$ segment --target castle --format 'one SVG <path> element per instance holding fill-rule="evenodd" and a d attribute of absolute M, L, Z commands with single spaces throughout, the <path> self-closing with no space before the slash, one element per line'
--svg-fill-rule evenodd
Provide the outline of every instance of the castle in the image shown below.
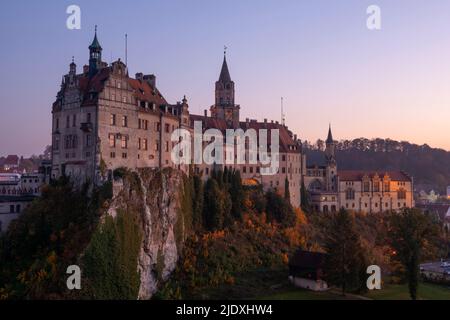
<path fill-rule="evenodd" d="M 357 210 L 372 211 L 390 208 L 395 209 L 405 206 L 413 206 L 412 193 L 412 180 L 406 174 L 396 172 L 379 174 L 338 171 L 335 156 L 335 147 L 330 128 L 327 143 L 325 167 L 307 167 L 301 141 L 284 123 L 246 119 L 242 121 L 240 117 L 240 106 L 235 103 L 235 82 L 231 79 L 225 53 L 218 81 L 215 84 L 215 103 L 201 115 L 190 114 L 186 97 L 175 104 L 168 103 L 156 85 L 156 77 L 151 74 L 137 73 L 134 78 L 130 77 L 126 64 L 119 59 L 109 65 L 102 60 L 102 49 L 96 34 L 89 48 L 89 64 L 84 66 L 82 72 L 78 74 L 75 62 L 70 63 L 68 74 L 63 76 L 61 87 L 52 108 L 52 176 L 70 175 L 75 179 L 89 179 L 95 183 L 111 177 L 114 169 L 124 166 L 133 169 L 146 167 L 159 168 L 170 167 L 189 172 L 188 166 L 172 163 L 171 152 L 176 143 L 170 139 L 176 129 L 194 130 L 195 123 L 201 123 L 203 130 L 216 129 L 223 133 L 228 129 L 256 130 L 264 129 L 268 131 L 279 130 L 279 140 L 278 169 L 271 175 L 261 175 L 262 164 L 259 158 L 254 162 L 226 165 L 229 170 L 239 170 L 244 181 L 262 185 L 264 189 L 276 189 L 282 192 L 288 185 L 293 206 L 300 206 L 302 182 L 310 192 L 313 207 L 318 211 L 334 211 L 341 207 Z M 207 179 L 216 168 L 215 164 L 193 164 L 194 172 Z M 245 161 L 250 156 L 247 143 Z M 406 191 L 406 200 L 403 196 L 398 190 Z M 385 183 L 377 188 L 376 180 Z M 389 181 L 390 187 L 385 189 Z"/>

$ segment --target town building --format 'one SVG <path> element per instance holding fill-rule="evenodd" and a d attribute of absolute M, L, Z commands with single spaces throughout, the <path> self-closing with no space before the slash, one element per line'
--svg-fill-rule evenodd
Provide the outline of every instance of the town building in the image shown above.
<path fill-rule="evenodd" d="M 0 233 L 6 231 L 11 221 L 17 218 L 32 201 L 41 194 L 41 188 L 45 181 L 45 175 L 41 173 L 31 174 L 1 173 L 0 176 Z"/>
<path fill-rule="evenodd" d="M 318 212 L 334 212 L 341 208 L 370 213 L 380 212 L 394 210 L 399 210 L 403 208 L 410 208 L 415 206 L 413 194 L 413 178 L 402 171 L 393 171 L 381 170 L 377 171 L 343 170 L 338 169 L 338 165 L 335 154 L 336 148 L 336 143 L 333 138 L 330 125 L 326 141 L 325 156 L 325 165 L 321 166 L 313 165 L 308 165 L 306 169 L 306 173 L 304 177 L 304 184 L 309 192 L 313 209 Z"/>

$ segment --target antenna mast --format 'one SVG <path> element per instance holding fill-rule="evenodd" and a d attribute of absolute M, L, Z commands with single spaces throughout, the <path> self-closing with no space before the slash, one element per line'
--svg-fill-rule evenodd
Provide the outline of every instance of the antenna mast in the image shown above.
<path fill-rule="evenodd" d="M 127 34 L 125 34 L 125 63 L 128 69 L 127 54 Z"/>
<path fill-rule="evenodd" d="M 285 98 L 281 97 L 281 123 L 284 127 L 285 125 L 285 120 L 284 107 L 283 105 L 284 99 Z"/>

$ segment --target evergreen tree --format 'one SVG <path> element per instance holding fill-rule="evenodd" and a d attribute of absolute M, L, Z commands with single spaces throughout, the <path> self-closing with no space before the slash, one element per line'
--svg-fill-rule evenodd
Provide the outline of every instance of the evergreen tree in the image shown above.
<path fill-rule="evenodd" d="M 285 181 L 284 196 L 286 200 L 290 201 L 290 197 L 289 182 L 288 178 L 286 176 Z"/>
<path fill-rule="evenodd" d="M 203 216 L 204 190 L 203 183 L 199 175 L 194 175 L 193 178 L 193 189 L 194 191 L 192 195 L 193 199 L 192 204 L 193 202 L 193 217 L 192 221 L 194 229 L 195 230 L 201 230 L 201 229 L 203 225 Z"/>
<path fill-rule="evenodd" d="M 209 179 L 205 185 L 203 218 L 204 218 L 205 225 L 206 229 L 211 231 L 223 229 L 224 220 L 226 205 L 224 195 L 220 189 L 219 185 L 215 179 Z"/>
<path fill-rule="evenodd" d="M 419 273 L 419 264 L 422 250 L 426 242 L 431 242 L 433 237 L 439 233 L 438 225 L 433 223 L 431 219 L 416 209 L 406 209 L 399 213 L 393 213 L 390 219 L 390 242 L 396 253 L 395 258 L 405 267 L 407 281 L 411 299 L 416 300 L 418 287 Z"/>
<path fill-rule="evenodd" d="M 289 201 L 284 198 L 277 193 L 273 191 L 268 191 L 266 194 L 266 211 L 267 217 L 269 221 L 276 221 L 286 227 L 290 227 L 295 225 L 296 217 L 295 213 Z"/>
<path fill-rule="evenodd" d="M 311 207 L 309 199 L 308 193 L 304 184 L 304 181 L 302 180 L 300 193 L 301 195 L 301 207 L 303 211 L 307 213 L 311 213 Z"/>
<path fill-rule="evenodd" d="M 327 252 L 327 256 L 325 268 L 326 279 L 332 284 L 341 287 L 344 296 L 347 291 L 360 290 L 365 284 L 365 279 L 360 276 L 364 274 L 367 262 L 366 261 L 365 254 L 361 245 L 360 238 L 356 230 L 354 219 L 347 210 L 341 209 L 339 212 L 331 216 L 330 223 L 325 241 L 325 248 Z"/>
<path fill-rule="evenodd" d="M 241 220 L 242 218 L 242 214 L 244 198 L 244 191 L 242 186 L 242 182 L 241 178 L 240 173 L 237 169 L 232 173 L 231 178 L 231 183 L 230 192 L 232 204 L 231 214 L 235 220 Z"/>

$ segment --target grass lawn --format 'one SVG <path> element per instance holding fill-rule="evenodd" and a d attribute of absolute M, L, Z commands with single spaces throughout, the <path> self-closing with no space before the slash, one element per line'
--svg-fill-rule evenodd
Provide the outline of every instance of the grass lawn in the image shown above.
<path fill-rule="evenodd" d="M 284 292 L 260 298 L 262 300 L 350 300 L 355 299 L 349 296 L 343 296 L 339 294 L 328 291 L 326 292 L 317 292 L 296 288 L 290 288 Z"/>
<path fill-rule="evenodd" d="M 372 299 L 379 300 L 408 300 L 410 299 L 407 285 L 395 285 L 390 284 L 386 285 L 380 290 L 372 291 L 364 295 Z M 418 290 L 418 299 L 425 300 L 450 300 L 450 288 L 433 284 L 420 282 Z"/>
<path fill-rule="evenodd" d="M 266 269 L 260 269 L 236 275 L 234 284 L 223 285 L 213 288 L 203 288 L 182 297 L 189 299 L 230 299 L 243 300 L 247 299 L 268 300 L 349 300 L 362 299 L 363 297 L 349 294 L 345 297 L 341 295 L 337 289 L 324 292 L 316 292 L 293 287 L 287 278 L 288 271 L 285 269 L 274 270 Z M 400 285 L 386 284 L 379 290 L 371 291 L 365 294 L 364 297 L 375 300 L 409 300 L 408 285 Z M 420 283 L 418 291 L 419 299 L 426 300 L 450 300 L 450 287 L 446 287 L 428 283 Z"/>

